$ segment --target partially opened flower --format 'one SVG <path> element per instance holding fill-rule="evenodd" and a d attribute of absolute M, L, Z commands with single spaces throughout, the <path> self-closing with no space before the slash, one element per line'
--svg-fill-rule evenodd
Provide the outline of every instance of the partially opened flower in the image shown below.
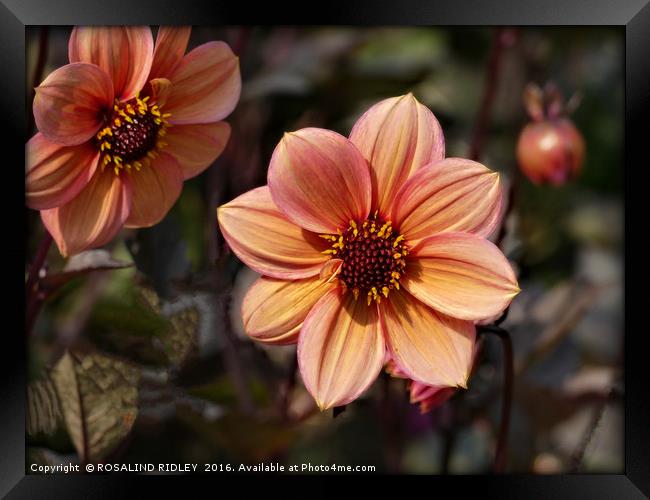
<path fill-rule="evenodd" d="M 230 126 L 222 120 L 232 112 L 239 98 L 241 85 L 238 59 L 224 42 L 208 42 L 185 54 L 190 34 L 190 27 L 160 27 L 155 44 L 149 27 L 74 27 L 68 49 L 70 63 L 54 71 L 37 87 L 33 106 L 35 121 L 39 131 L 27 144 L 26 199 L 28 207 L 41 211 L 42 220 L 64 256 L 107 244 L 122 227 L 146 227 L 157 223 L 164 217 L 180 195 L 183 181 L 200 173 L 220 155 L 229 139 Z"/>
<path fill-rule="evenodd" d="M 506 308 L 519 289 L 512 268 L 497 247 L 485 238 L 499 222 L 501 197 L 498 175 L 477 162 L 455 158 L 444 159 L 444 137 L 435 116 L 410 94 L 381 101 L 364 114 L 354 126 L 349 139 L 329 130 L 309 128 L 285 134 L 272 155 L 267 185 L 248 192 L 219 208 L 218 218 L 224 237 L 235 254 L 252 269 L 263 275 L 250 289 L 241 308 L 247 334 L 258 341 L 277 344 L 298 343 L 298 361 L 303 382 L 321 409 L 345 404 L 357 398 L 375 380 L 383 365 L 386 351 L 410 379 L 433 386 L 466 387 L 475 345 L 475 320 L 491 316 Z"/>
<path fill-rule="evenodd" d="M 457 387 L 439 386 L 434 386 L 413 380 L 409 379 L 408 374 L 403 371 L 391 358 L 386 365 L 386 371 L 393 377 L 408 379 L 407 385 L 411 404 L 419 404 L 421 414 L 430 412 L 433 409 L 447 402 L 457 391 Z"/>

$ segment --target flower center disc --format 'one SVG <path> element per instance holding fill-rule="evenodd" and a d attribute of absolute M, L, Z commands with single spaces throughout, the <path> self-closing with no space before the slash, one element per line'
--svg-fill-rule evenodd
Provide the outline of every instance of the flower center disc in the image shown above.
<path fill-rule="evenodd" d="M 333 235 L 320 235 L 325 239 L 332 242 L 332 248 L 324 252 L 343 261 L 338 277 L 348 289 L 352 290 L 356 300 L 360 295 L 366 295 L 368 306 L 373 300 L 380 304 L 382 295 L 387 298 L 390 291 L 395 288 L 399 289 L 399 280 L 404 271 L 406 265 L 405 258 L 408 253 L 408 249 L 404 243 L 404 237 L 398 234 L 393 228 L 390 221 L 386 221 L 375 215 L 360 223 L 351 220 L 348 227 L 337 236 Z"/>
<path fill-rule="evenodd" d="M 153 159 L 156 155 L 155 150 L 167 145 L 159 139 L 165 135 L 168 125 L 167 118 L 171 114 L 162 114 L 158 105 L 146 102 L 151 98 L 147 97 L 141 99 L 137 96 L 126 102 L 116 101 L 105 127 L 96 134 L 95 143 L 98 148 L 103 154 L 103 167 L 112 162 L 116 175 L 124 168 L 128 170 L 134 167 L 138 170 L 147 162 L 147 158 Z"/>

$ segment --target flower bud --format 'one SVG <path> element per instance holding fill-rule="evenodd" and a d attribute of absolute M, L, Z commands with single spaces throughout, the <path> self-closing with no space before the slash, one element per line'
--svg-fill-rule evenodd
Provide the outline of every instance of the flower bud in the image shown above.
<path fill-rule="evenodd" d="M 583 164 L 585 152 L 585 142 L 581 134 L 570 119 L 565 114 L 564 103 L 556 87 L 548 85 L 543 93 L 538 87 L 529 85 L 524 93 L 524 103 L 532 121 L 524 127 L 519 137 L 516 151 L 518 164 L 523 173 L 535 184 L 545 184 L 560 185 L 578 176 Z"/>

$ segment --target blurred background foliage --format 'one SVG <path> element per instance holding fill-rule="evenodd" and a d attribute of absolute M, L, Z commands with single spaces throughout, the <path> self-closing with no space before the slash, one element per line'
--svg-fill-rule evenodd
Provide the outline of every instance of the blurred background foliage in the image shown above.
<path fill-rule="evenodd" d="M 284 132 L 312 125 L 347 134 L 360 113 L 383 98 L 411 92 L 435 113 L 445 132 L 448 156 L 467 156 L 481 100 L 494 30 L 485 28 L 196 27 L 189 48 L 213 39 L 226 40 L 240 57 L 243 91 L 237 110 L 227 119 L 234 131 L 226 151 L 205 173 L 186 183 L 179 202 L 157 227 L 124 231 L 103 251 L 92 251 L 64 262 L 54 248 L 50 251 L 46 278 L 51 291 L 29 340 L 29 378 L 27 418 L 28 462 L 103 461 L 113 463 L 249 463 L 266 462 L 358 465 L 375 465 L 378 471 L 417 473 L 482 473 L 490 470 L 499 418 L 502 364 L 500 345 L 494 338 L 484 339 L 478 366 L 466 390 L 424 416 L 409 402 L 404 380 L 381 375 L 368 392 L 333 420 L 332 412 L 319 413 L 298 379 L 294 381 L 295 347 L 266 347 L 249 341 L 243 332 L 238 307 L 255 276 L 225 248 L 216 223 L 215 207 L 264 182 L 271 152 Z M 585 28 L 517 28 L 512 30 L 513 42 L 503 53 L 481 161 L 501 173 L 506 185 L 516 181 L 515 207 L 506 222 L 507 232 L 502 247 L 517 269 L 522 292 L 512 304 L 505 324 L 514 341 L 516 368 L 508 472 L 623 472 L 622 367 L 623 354 L 622 277 L 623 183 L 623 38 L 621 29 Z M 561 187 L 536 187 L 516 173 L 515 143 L 526 118 L 520 97 L 525 83 L 554 81 L 568 95 L 581 90 L 584 99 L 572 118 L 587 140 L 586 161 L 580 179 Z M 42 40 L 46 40 L 44 75 L 67 62 L 68 28 L 28 29 L 28 82 L 32 81 Z M 27 266 L 44 232 L 36 212 L 28 212 Z"/>

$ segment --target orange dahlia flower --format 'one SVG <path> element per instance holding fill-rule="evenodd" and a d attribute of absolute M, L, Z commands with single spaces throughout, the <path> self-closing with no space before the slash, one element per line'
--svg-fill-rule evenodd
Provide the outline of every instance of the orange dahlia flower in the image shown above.
<path fill-rule="evenodd" d="M 199 174 L 221 154 L 229 138 L 230 126 L 222 120 L 232 112 L 239 98 L 241 86 L 238 59 L 224 42 L 208 42 L 185 54 L 191 27 L 160 27 L 155 44 L 149 27 L 74 27 L 68 49 L 70 63 L 52 72 L 37 89 L 32 109 L 39 132 L 27 142 L 26 198 L 27 206 L 41 211 L 42 220 L 64 256 L 106 244 L 123 227 L 148 227 L 160 221 L 179 197 L 184 180 Z"/>
<path fill-rule="evenodd" d="M 444 158 L 444 136 L 434 115 L 410 94 L 378 102 L 356 122 L 349 139 L 329 130 L 309 128 L 285 134 L 271 157 L 267 185 L 246 193 L 217 209 L 220 228 L 232 251 L 247 265 L 262 275 L 248 292 L 241 307 L 246 333 L 257 341 L 280 344 L 297 343 L 298 363 L 303 382 L 321 409 L 346 404 L 356 398 L 378 377 L 387 352 L 409 378 L 433 386 L 466 387 L 475 347 L 475 320 L 492 316 L 505 309 L 519 290 L 512 268 L 499 249 L 485 238 L 498 224 L 502 201 L 498 175 L 477 162 L 456 158 Z"/>

